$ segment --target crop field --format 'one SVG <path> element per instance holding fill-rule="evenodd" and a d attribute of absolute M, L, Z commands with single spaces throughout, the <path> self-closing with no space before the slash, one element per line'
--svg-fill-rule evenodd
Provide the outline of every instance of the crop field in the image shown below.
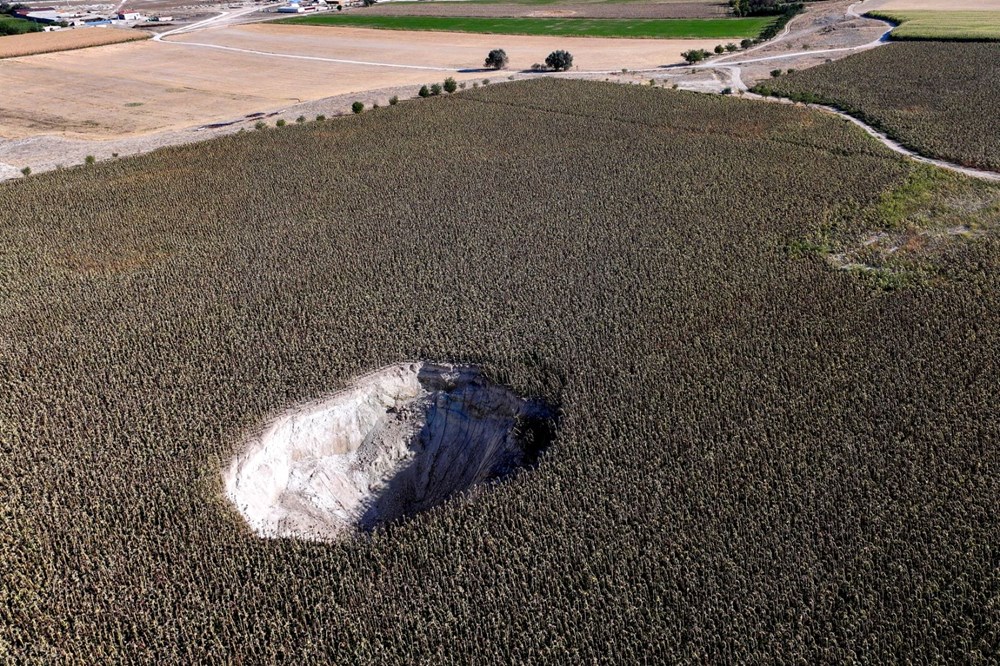
<path fill-rule="evenodd" d="M 681 61 L 680 53 L 691 48 L 713 48 L 715 40 L 648 40 L 638 54 L 632 41 L 622 39 L 505 36 L 499 44 L 494 36 L 467 33 L 450 35 L 444 46 L 439 35 L 423 32 L 404 33 L 362 29 L 265 24 L 237 26 L 170 38 L 176 42 L 147 41 L 9 61 L 0 70 L 0 90 L 16 92 L 0 96 L 0 137 L 16 140 L 51 134 L 87 139 L 101 139 L 187 128 L 204 123 L 237 120 L 248 114 L 278 109 L 302 101 L 393 86 L 430 84 L 450 75 L 463 82 L 499 76 L 479 70 L 488 51 L 501 45 L 508 52 L 511 70 L 528 68 L 556 49 L 569 49 L 581 69 L 618 70 L 624 67 L 656 67 Z M 211 45 L 205 48 L 178 43 L 187 41 Z"/>
<path fill-rule="evenodd" d="M 964 44 L 919 42 L 894 44 L 768 81 L 756 88 L 763 93 L 773 92 L 801 100 L 832 104 L 876 127 L 915 151 L 970 166 L 1000 171 L 1000 116 L 990 111 L 1000 105 L 1000 44 Z"/>
<path fill-rule="evenodd" d="M 935 11 L 1000 11 L 1000 0 L 864 0 L 864 4 L 859 8 L 864 10 Z"/>
<path fill-rule="evenodd" d="M 978 41 L 1000 41 L 1000 11 L 873 11 L 866 14 L 871 17 L 884 19 L 900 24 L 891 33 L 892 38 L 899 40 L 925 40 L 973 42 Z"/>
<path fill-rule="evenodd" d="M 816 234 L 847 240 L 923 215 L 941 191 L 976 205 L 1000 197 L 996 188 L 930 178 L 841 120 L 794 107 L 634 86 L 547 79 L 485 87 L 330 121 L 289 125 L 0 184 L 0 518 L 0 651 L 20 663 L 424 663 L 933 662 L 960 654 L 970 662 L 989 662 L 999 627 L 996 613 L 1000 426 L 994 417 L 1000 341 L 1000 245 L 994 232 L 957 237 L 923 259 L 925 278 L 888 289 L 802 248 Z M 223 494 L 223 468 L 251 434 L 284 409 L 340 390 L 362 373 L 410 359 L 473 364 L 501 385 L 559 407 L 559 429 L 535 468 L 366 536 L 324 543 L 258 538 Z"/>
<path fill-rule="evenodd" d="M 659 19 L 670 18 L 724 18 L 732 16 L 729 6 L 716 0 L 683 0 L 667 2 L 648 2 L 640 0 L 600 0 L 596 1 L 578 0 L 467 0 L 460 2 L 449 1 L 435 2 L 422 0 L 415 2 L 401 2 L 381 3 L 365 9 L 365 15 L 413 15 L 456 16 L 562 18 L 618 18 L 622 19 L 655 18 Z"/>
<path fill-rule="evenodd" d="M 64 30 L 52 32 L 36 32 L 10 36 L 0 39 L 0 58 L 7 58 L 43 54 L 148 39 L 151 35 L 145 32 L 97 28 L 84 28 L 86 29 Z"/>
<path fill-rule="evenodd" d="M 614 19 L 491 17 L 357 15 L 324 14 L 284 19 L 282 23 L 305 25 L 342 26 L 411 31 L 467 32 L 493 34 L 510 34 L 588 37 L 666 39 L 726 39 L 757 38 L 766 27 L 774 22 L 774 17 L 707 19 Z"/>
<path fill-rule="evenodd" d="M 28 20 L 0 14 L 0 37 L 5 36 L 18 35 L 35 32 L 41 32 L 42 28 L 39 24 Z"/>

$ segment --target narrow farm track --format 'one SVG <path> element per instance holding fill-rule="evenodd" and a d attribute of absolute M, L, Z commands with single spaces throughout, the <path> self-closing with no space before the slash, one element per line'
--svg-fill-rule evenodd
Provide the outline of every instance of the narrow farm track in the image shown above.
<path fill-rule="evenodd" d="M 453 68 L 402 64 L 381 62 L 331 58 L 325 57 L 271 52 L 198 42 L 167 42 L 173 45 L 179 45 L 214 49 L 226 51 L 244 53 L 261 56 L 300 60 L 326 62 L 340 64 L 392 68 L 399 69 L 418 70 L 453 73 L 463 71 Z"/>
<path fill-rule="evenodd" d="M 153 37 L 153 41 L 178 46 L 198 47 L 270 57 L 342 64 L 416 70 L 451 72 L 460 71 L 451 68 L 356 60 L 331 58 L 326 57 L 265 51 L 198 42 L 178 42 L 164 39 L 171 36 L 187 34 L 213 28 L 221 27 L 252 13 L 260 11 L 263 7 L 251 7 L 253 8 L 232 12 L 223 12 L 217 15 L 194 24 L 159 34 Z M 278 6 L 282 3 L 277 3 L 272 6 Z"/>
<path fill-rule="evenodd" d="M 895 26 L 887 21 L 882 21 L 890 25 L 876 40 L 859 46 L 796 52 L 749 59 L 742 59 L 735 62 L 722 62 L 736 55 L 725 56 L 710 63 L 692 66 L 692 69 L 724 70 L 729 74 L 733 89 L 742 92 L 746 98 L 755 100 L 791 104 L 797 103 L 787 98 L 777 97 L 764 97 L 750 92 L 742 78 L 742 66 L 745 65 L 811 55 L 850 52 L 861 52 L 882 46 L 890 42 L 889 36 Z M 947 161 L 926 156 L 907 148 L 881 131 L 846 112 L 833 106 L 818 104 L 807 104 L 811 109 L 839 116 L 849 121 L 860 128 L 873 138 L 895 152 L 913 160 L 967 176 L 988 181 L 1000 182 L 1000 173 L 992 171 L 967 167 Z M 864 17 L 856 9 L 860 3 L 854 3 L 847 8 L 846 18 L 850 20 Z M 794 19 L 786 25 L 784 31 L 774 40 L 764 45 L 770 45 L 788 36 Z"/>
<path fill-rule="evenodd" d="M 866 51 L 889 43 L 889 35 L 892 29 L 891 25 L 876 39 L 868 43 L 856 46 L 806 51 L 798 51 L 747 59 L 745 55 L 787 39 L 794 34 L 792 30 L 794 23 L 804 15 L 800 14 L 788 22 L 780 34 L 773 39 L 738 55 L 732 54 L 715 59 L 711 62 L 689 67 L 695 70 L 720 70 L 726 72 L 731 82 L 733 90 L 740 91 L 748 99 L 789 104 L 794 102 L 786 98 L 765 97 L 751 93 L 742 78 L 742 66 L 751 64 L 791 59 L 796 57 Z M 888 148 L 910 159 L 975 178 L 1000 182 L 1000 173 L 972 168 L 922 155 L 905 147 L 882 132 L 845 112 L 834 107 L 810 103 L 809 108 L 826 113 L 837 115 L 851 122 Z M 269 57 L 358 65 L 444 72 L 461 72 L 454 68 L 332 58 L 247 49 L 200 42 L 171 42 L 172 45 L 206 48 L 245 53 Z M 165 37 L 177 34 L 185 34 L 221 26 L 257 9 L 234 12 L 225 12 L 204 21 L 155 36 L 154 41 L 163 42 Z M 860 3 L 854 3 L 847 8 L 845 18 L 852 21 L 863 17 L 856 9 Z M 609 74 L 614 72 L 581 70 L 572 74 L 581 75 Z M 729 59 L 745 56 L 733 62 Z M 634 70 L 652 72 L 661 70 Z"/>
<path fill-rule="evenodd" d="M 898 142 L 889 137 L 883 132 L 869 125 L 857 118 L 835 107 L 821 104 L 806 104 L 807 108 L 841 117 L 862 129 L 870 136 L 895 152 L 908 158 L 921 163 L 931 165 L 970 177 L 989 181 L 1000 182 L 1000 173 L 992 171 L 967 167 L 943 160 L 928 157 L 907 148 Z M 745 93 L 745 97 L 753 100 L 791 105 L 800 103 L 787 98 L 777 97 L 766 97 L 753 93 Z"/>
<path fill-rule="evenodd" d="M 829 54 L 847 55 L 873 49 L 887 44 L 891 27 L 881 32 L 877 39 L 860 45 L 793 51 L 771 55 L 765 55 L 777 43 L 805 42 L 810 32 L 807 19 L 812 9 L 791 19 L 774 39 L 741 52 L 715 56 L 708 62 L 695 65 L 677 65 L 628 69 L 630 75 L 647 75 L 679 84 L 684 89 L 717 94 L 727 88 L 755 101 L 793 103 L 790 99 L 752 95 L 744 78 L 744 68 L 766 62 L 788 62 L 788 66 L 802 66 L 795 63 L 797 57 L 806 58 L 806 68 L 816 61 L 809 56 Z M 467 69 L 436 65 L 432 62 L 419 65 L 393 61 L 393 57 L 365 59 L 338 58 L 336 52 L 323 56 L 258 49 L 200 41 L 181 41 L 172 38 L 190 35 L 257 21 L 261 17 L 252 15 L 263 9 L 278 6 L 282 3 L 272 3 L 240 10 L 228 10 L 192 24 L 175 28 L 153 36 L 149 43 L 169 44 L 173 48 L 189 47 L 295 61 L 305 64 L 310 62 L 353 67 L 373 67 L 396 71 L 395 77 L 407 70 L 459 74 L 471 71 Z M 823 105 L 809 105 L 815 110 L 840 116 L 858 126 L 870 136 L 895 152 L 910 159 L 982 180 L 1000 181 L 1000 172 L 971 168 L 918 153 L 890 138 L 883 132 L 840 109 Z M 570 72 L 551 74 L 516 72 L 509 77 L 513 80 L 531 79 L 541 76 L 580 78 L 612 77 L 622 73 L 622 69 L 577 69 Z M 833 9 L 832 17 L 841 22 L 852 22 L 863 18 L 857 9 L 864 3 L 854 2 L 845 11 Z M 0 181 L 19 177 L 23 162 L 17 166 L 0 162 Z M 706 83 L 697 81 L 695 74 L 712 73 L 712 80 Z M 145 144 L 138 151 L 118 148 L 121 153 L 146 152 Z M 52 166 L 31 164 L 33 170 L 47 169 Z M 161 146 L 176 143 L 177 139 L 169 138 Z M 92 147 L 80 147 L 80 155 L 85 154 Z"/>

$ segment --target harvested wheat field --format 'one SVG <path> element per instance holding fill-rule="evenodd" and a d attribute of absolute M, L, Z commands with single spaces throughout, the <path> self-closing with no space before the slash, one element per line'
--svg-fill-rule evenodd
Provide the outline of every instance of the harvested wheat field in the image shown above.
<path fill-rule="evenodd" d="M 138 31 L 129 31 L 105 28 L 86 28 L 75 30 L 66 30 L 51 32 L 41 32 L 7 36 L 0 39 L 0 58 L 7 58 L 49 53 L 148 39 L 149 33 Z M 9 89 L 5 87 L 5 92 Z"/>
<path fill-rule="evenodd" d="M 302 26 L 246 25 L 174 37 L 169 41 L 114 45 L 70 54 L 56 53 L 6 61 L 0 68 L 0 90 L 16 92 L 0 99 L 0 138 L 17 139 L 53 134 L 71 138 L 104 139 L 137 135 L 241 118 L 247 114 L 274 110 L 311 100 L 390 87 L 438 82 L 449 76 L 465 81 L 504 77 L 508 74 L 479 70 L 489 49 L 503 46 L 511 56 L 511 71 L 527 68 L 558 47 L 572 51 L 581 70 L 653 67 L 678 61 L 681 50 L 710 46 L 702 40 L 643 40 L 642 53 L 634 54 L 634 40 L 421 33 Z"/>
<path fill-rule="evenodd" d="M 713 48 L 720 40 L 673 40 L 643 39 L 639 49 L 633 39 L 480 34 L 469 33 L 388 31 L 376 29 L 297 25 L 252 24 L 171 37 L 170 41 L 205 44 L 273 53 L 316 56 L 384 64 L 443 68 L 460 70 L 481 68 L 486 52 L 493 48 L 504 48 L 510 57 L 509 70 L 527 69 L 534 63 L 543 62 L 547 54 L 556 49 L 568 49 L 575 57 L 575 64 L 581 70 L 614 70 L 622 68 L 653 68 L 682 61 L 680 53 L 689 49 Z"/>

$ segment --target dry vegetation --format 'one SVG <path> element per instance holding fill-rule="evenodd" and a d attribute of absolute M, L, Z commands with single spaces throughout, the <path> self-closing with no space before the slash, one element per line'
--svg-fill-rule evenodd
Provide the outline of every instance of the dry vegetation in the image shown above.
<path fill-rule="evenodd" d="M 510 70 L 527 69 L 557 48 L 571 51 L 579 68 L 618 71 L 622 68 L 655 67 L 681 61 L 680 53 L 691 48 L 712 48 L 718 40 L 649 40 L 637 54 L 632 40 L 615 39 L 449 34 L 446 47 L 441 45 L 441 35 L 425 32 L 411 33 L 361 29 L 263 24 L 251 24 L 195 33 L 169 39 L 313 58 L 317 60 L 290 59 L 251 53 L 197 47 L 172 42 L 123 44 L 18 61 L 16 66 L 0 67 L 0 90 L 13 93 L 0 95 L 0 137 L 19 139 L 50 133 L 77 138 L 107 139 L 239 119 L 248 114 L 275 110 L 309 100 L 394 86 L 420 85 L 451 76 L 462 82 L 510 75 L 479 71 L 489 50 L 502 45 L 511 57 Z M 350 62 L 385 63 L 383 67 Z"/>
<path fill-rule="evenodd" d="M 72 50 L 138 40 L 148 39 L 151 35 L 146 32 L 96 28 L 31 33 L 0 38 L 0 58 L 17 57 Z"/>
<path fill-rule="evenodd" d="M 927 662 L 954 658 L 986 664 L 997 644 L 1000 430 L 994 417 L 1000 341 L 1000 243 L 990 234 L 957 242 L 939 260 L 939 278 L 886 293 L 812 255 L 787 251 L 828 224 L 853 234 L 913 179 L 914 169 L 841 120 L 795 108 L 652 89 L 550 79 L 484 88 L 337 120 L 271 129 L 5 184 L 0 191 L 0 543 L 0 652 L 22 662 L 434 663 Z M 362 539 L 335 544 L 257 539 L 222 496 L 221 470 L 246 434 L 291 404 L 334 391 L 360 372 L 415 357 L 480 364 L 495 380 L 562 406 L 561 431 L 535 471 Z"/>
<path fill-rule="evenodd" d="M 799 100 L 832 104 L 876 127 L 915 151 L 965 165 L 1000 171 L 1000 116 L 993 111 L 1000 105 L 1000 44 L 902 43 L 880 48 L 763 83 L 755 89 L 765 94 L 772 92 Z"/>

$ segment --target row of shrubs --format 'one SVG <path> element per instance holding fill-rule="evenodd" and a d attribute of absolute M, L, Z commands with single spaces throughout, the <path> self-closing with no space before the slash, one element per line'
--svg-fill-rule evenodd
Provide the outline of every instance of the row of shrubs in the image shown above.
<path fill-rule="evenodd" d="M 732 53 L 750 48 L 761 42 L 761 40 L 749 39 L 742 39 L 741 44 L 732 43 L 717 45 L 714 49 L 714 54 Z M 699 62 L 711 56 L 713 53 L 705 49 L 693 49 L 680 54 L 690 65 Z"/>

